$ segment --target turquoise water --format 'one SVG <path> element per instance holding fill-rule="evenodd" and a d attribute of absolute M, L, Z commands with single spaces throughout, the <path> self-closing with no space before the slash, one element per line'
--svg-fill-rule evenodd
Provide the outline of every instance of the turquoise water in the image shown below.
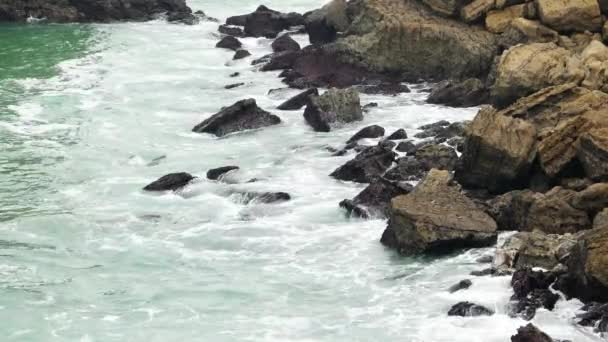
<path fill-rule="evenodd" d="M 395 97 L 364 96 L 364 102 L 379 102 L 379 108 L 366 115 L 365 121 L 327 134 L 313 133 L 303 121 L 301 112 L 280 112 L 275 107 L 297 91 L 283 90 L 268 95 L 268 90 L 283 87 L 275 73 L 258 73 L 250 64 L 251 59 L 233 62 L 231 53 L 215 48 L 217 24 L 207 22 L 193 27 L 156 22 L 100 25 L 0 26 L 0 38 L 7 43 L 0 48 L 0 309 L 0 331 L 6 341 L 485 341 L 505 341 L 524 321 L 507 317 L 506 308 L 510 294 L 508 277 L 476 278 L 470 290 L 449 295 L 445 289 L 482 267 L 473 260 L 492 249 L 475 250 L 434 260 L 402 258 L 378 243 L 386 222 L 347 219 L 336 203 L 357 193 L 363 186 L 335 181 L 326 175 L 353 156 L 331 157 L 324 146 L 338 146 L 364 125 L 378 123 L 389 131 L 404 127 L 412 136 L 419 125 L 445 119 L 453 121 L 473 118 L 475 109 L 454 109 L 424 104 L 426 94 L 415 92 Z M 190 128 L 221 107 L 248 96 L 256 98 L 260 106 L 280 116 L 284 122 L 278 126 L 219 139 L 190 132 Z M 149 195 L 139 189 L 168 172 L 185 171 L 203 177 L 209 168 L 231 164 L 242 166 L 233 177 L 235 184 L 221 184 L 200 180 L 179 194 Z M 570 320 L 580 303 L 562 301 L 555 312 L 540 311 L 533 322 L 557 338 L 594 342 L 587 330 L 580 330 Z M 277 205 L 243 204 L 230 194 L 233 190 L 288 191 L 294 200 Z M 193 1 L 191 5 L 221 19 L 255 9 L 257 1 L 240 1 L 238 5 L 215 1 Z M 496 316 L 470 319 L 446 317 L 450 305 L 467 299 L 496 309 Z M 302 12 L 321 5 L 323 1 L 268 1 L 271 7 Z M 270 52 L 270 40 L 249 38 L 243 42 L 256 58 Z M 227 92 L 223 85 L 244 81 L 246 85 Z M 256 177 L 261 182 L 237 185 L 237 181 Z M 228 77 L 238 70 L 240 78 Z"/>

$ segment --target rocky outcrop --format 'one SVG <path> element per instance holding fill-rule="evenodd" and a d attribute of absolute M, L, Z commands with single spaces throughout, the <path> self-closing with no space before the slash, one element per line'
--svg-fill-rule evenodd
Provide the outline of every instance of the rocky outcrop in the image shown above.
<path fill-rule="evenodd" d="M 493 219 L 482 211 L 469 199 L 463 194 L 458 186 L 451 181 L 448 171 L 431 170 L 423 181 L 415 189 L 412 193 L 394 198 L 391 202 L 389 224 L 381 240 L 383 244 L 396 249 L 405 254 L 415 254 L 423 252 L 446 252 L 461 248 L 487 246 L 496 242 L 496 224 Z"/>
<path fill-rule="evenodd" d="M 517 334 L 511 337 L 511 342 L 554 342 L 554 340 L 546 334 L 531 324 L 521 327 L 517 330 Z"/>
<path fill-rule="evenodd" d="M 353 89 L 338 89 L 332 88 L 320 96 L 312 96 L 304 112 L 304 117 L 306 121 L 315 131 L 322 132 L 329 132 L 333 123 L 347 123 L 355 121 L 359 121 L 363 119 L 363 115 L 360 103 L 359 94 Z"/>
<path fill-rule="evenodd" d="M 550 42 L 557 43 L 559 39 L 559 33 L 543 25 L 537 21 L 521 18 L 517 18 L 510 21 L 509 24 L 498 38 L 498 44 L 500 49 L 507 49 L 518 44 L 541 43 L 548 43 Z"/>
<path fill-rule="evenodd" d="M 230 17 L 226 19 L 226 25 L 244 26 L 244 35 L 250 37 L 260 37 L 273 38 L 277 37 L 279 33 L 292 27 L 305 24 L 303 16 L 297 13 L 283 13 L 270 9 L 265 6 L 259 6 L 255 11 L 249 14 Z"/>
<path fill-rule="evenodd" d="M 519 316 L 527 320 L 534 318 L 537 309 L 544 308 L 550 311 L 554 309 L 556 302 L 560 299 L 559 295 L 552 292 L 548 287 L 556 280 L 556 275 L 550 272 L 536 271 L 529 269 L 522 269 L 515 272 L 512 277 L 511 284 L 515 293 L 512 297 L 511 312 L 511 316 Z"/>
<path fill-rule="evenodd" d="M 182 172 L 178 173 L 174 173 L 168 174 L 149 184 L 142 189 L 145 191 L 168 191 L 170 190 L 175 191 L 180 189 L 184 187 L 190 183 L 195 177 L 188 173 Z"/>
<path fill-rule="evenodd" d="M 567 33 L 574 31 L 584 32 L 585 30 L 597 32 L 601 30 L 602 24 L 602 19 L 599 4 L 597 0 L 565 0 L 561 1 L 547 0 L 535 0 L 538 10 L 538 14 L 542 22 L 546 25 L 558 31 Z"/>
<path fill-rule="evenodd" d="M 588 215 L 586 211 L 575 208 L 571 205 L 573 197 L 577 194 L 571 190 L 566 190 L 560 187 L 556 187 L 547 193 L 538 197 L 530 207 L 526 223 L 523 227 L 523 230 L 530 231 L 541 231 L 550 234 L 559 234 L 574 233 L 591 227 L 591 223 Z"/>
<path fill-rule="evenodd" d="M 0 3 L 0 21 L 25 22 L 31 17 L 45 19 L 50 22 L 64 23 L 69 22 L 103 22 L 129 20 L 140 21 L 150 20 L 166 13 L 169 19 L 175 21 L 196 21 L 185 0 L 152 0 L 148 1 L 128 0 L 109 0 L 105 1 L 93 0 L 59 0 L 55 1 L 41 0 L 20 0 L 18 1 L 4 1 Z"/>
<path fill-rule="evenodd" d="M 428 103 L 438 104 L 442 104 L 454 107 L 469 107 L 487 103 L 489 92 L 482 81 L 475 78 L 471 78 L 461 82 L 456 82 L 447 80 L 441 82 L 434 87 L 427 100 Z"/>
<path fill-rule="evenodd" d="M 396 155 L 391 148 L 379 145 L 377 146 L 369 147 L 360 152 L 356 157 L 334 171 L 330 175 L 330 176 L 340 180 L 357 182 L 362 183 L 369 183 L 386 172 L 386 171 L 392 164 Z"/>
<path fill-rule="evenodd" d="M 452 307 L 448 312 L 448 316 L 474 317 L 479 316 L 491 316 L 495 312 L 483 306 L 479 305 L 469 302 L 460 302 Z"/>
<path fill-rule="evenodd" d="M 215 47 L 228 49 L 236 51 L 241 48 L 242 44 L 238 39 L 232 36 L 225 36 L 215 45 L 217 46 Z"/>
<path fill-rule="evenodd" d="M 403 129 L 398 129 L 387 137 L 386 140 L 398 140 L 407 139 L 408 137 L 407 132 Z"/>
<path fill-rule="evenodd" d="M 199 133 L 208 133 L 213 134 L 219 137 L 232 133 L 251 129 L 255 129 L 278 124 L 281 122 L 280 118 L 265 111 L 258 107 L 254 99 L 248 99 L 239 101 L 232 105 L 223 109 L 209 118 L 205 120 L 193 128 L 193 131 Z"/>
<path fill-rule="evenodd" d="M 530 210 L 530 208 L 535 201 L 543 195 L 530 190 L 526 189 L 527 190 L 517 190 L 509 192 L 491 199 L 487 203 L 488 208 L 487 212 L 493 217 L 497 224 L 498 230 L 507 231 L 516 231 L 523 230 L 527 225 L 527 221 Z"/>

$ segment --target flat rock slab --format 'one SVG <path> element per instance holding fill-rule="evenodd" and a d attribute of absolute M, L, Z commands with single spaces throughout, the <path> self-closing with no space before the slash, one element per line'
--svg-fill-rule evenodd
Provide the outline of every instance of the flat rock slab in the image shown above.
<path fill-rule="evenodd" d="M 232 105 L 223 109 L 216 114 L 205 120 L 193 128 L 193 131 L 199 133 L 209 133 L 221 137 L 231 133 L 252 129 L 260 128 L 278 124 L 281 122 L 279 117 L 271 114 L 258 107 L 254 99 L 247 99 L 239 101 Z"/>

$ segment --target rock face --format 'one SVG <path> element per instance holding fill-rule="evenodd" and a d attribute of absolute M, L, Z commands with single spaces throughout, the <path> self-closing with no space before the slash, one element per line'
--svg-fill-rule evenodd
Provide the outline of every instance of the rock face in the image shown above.
<path fill-rule="evenodd" d="M 343 90 L 332 88 L 322 95 L 311 97 L 304 113 L 304 117 L 307 122 L 315 131 L 322 132 L 330 132 L 332 123 L 347 123 L 362 120 L 363 116 L 359 96 L 357 92 L 353 89 L 343 89 Z"/>
<path fill-rule="evenodd" d="M 330 176 L 340 180 L 357 182 L 362 183 L 368 183 L 372 181 L 383 174 L 392 164 L 396 155 L 391 149 L 384 146 L 374 146 L 365 149 L 361 152 L 352 160 L 351 160 L 331 173 Z"/>
<path fill-rule="evenodd" d="M 586 301 L 597 301 L 604 302 L 608 301 L 608 268 L 606 268 L 608 261 L 608 230 L 604 229 L 594 229 L 584 233 L 582 237 L 572 250 L 572 252 L 567 264 L 572 280 L 573 285 L 565 291 L 567 295 L 576 297 Z"/>
<path fill-rule="evenodd" d="M 193 131 L 199 133 L 208 133 L 213 134 L 219 137 L 232 133 L 245 130 L 259 128 L 278 124 L 281 122 L 280 118 L 265 111 L 258 107 L 254 99 L 248 99 L 239 101 L 232 105 L 223 109 L 216 114 L 205 120 L 193 128 Z"/>
<path fill-rule="evenodd" d="M 516 190 L 496 197 L 488 201 L 488 212 L 495 220 L 497 224 L 498 230 L 507 231 L 515 231 L 524 230 L 527 224 L 527 221 L 531 206 L 542 195 L 526 189 L 527 190 Z"/>
<path fill-rule="evenodd" d="M 289 99 L 277 107 L 278 109 L 283 110 L 298 110 L 307 105 L 310 101 L 310 97 L 319 95 L 317 88 L 311 88 Z"/>
<path fill-rule="evenodd" d="M 597 32 L 601 30 L 602 24 L 601 14 L 599 4 L 597 0 L 564 0 L 560 1 L 546 0 L 536 0 L 539 17 L 544 24 L 560 32 L 566 32 L 577 31 L 582 32 L 586 30 Z"/>
<path fill-rule="evenodd" d="M 604 181 L 608 180 L 608 129 L 604 128 L 602 129 L 593 129 L 581 136 L 577 149 L 577 156 L 583 167 L 587 176 L 596 181 Z"/>
<path fill-rule="evenodd" d="M 394 198 L 391 202 L 389 224 L 383 236 L 381 242 L 390 247 L 398 249 L 403 254 L 415 254 L 423 252 L 447 252 L 460 248 L 486 246 L 496 243 L 496 224 L 493 219 L 479 209 L 472 201 L 462 194 L 459 187 L 451 182 L 448 171 L 431 170 L 422 183 L 418 185 L 412 193 Z"/>
<path fill-rule="evenodd" d="M 524 3 L 508 7 L 504 9 L 500 10 L 490 11 L 486 17 L 485 22 L 487 30 L 494 33 L 501 33 L 507 30 L 512 21 L 518 18 L 530 17 L 530 13 L 528 13 L 528 5 Z"/>
<path fill-rule="evenodd" d="M 0 3 L 0 21 L 8 21 L 25 22 L 29 17 L 44 18 L 51 22 L 104 22 L 126 20 L 149 20 L 163 13 L 167 13 L 168 18 L 179 20 L 194 19 L 192 12 L 184 0 L 152 0 L 148 1 L 130 0 L 109 0 L 105 1 L 93 0 L 61 0 L 57 1 L 39 0 L 19 0 Z"/>
<path fill-rule="evenodd" d="M 460 302 L 452 307 L 449 311 L 447 316 L 460 316 L 465 317 L 486 316 L 490 316 L 494 314 L 493 311 L 483 306 L 468 302 Z"/>
<path fill-rule="evenodd" d="M 346 0 L 333 0 L 322 8 L 312 12 L 305 18 L 305 26 L 306 30 L 309 35 L 310 44 L 322 44 L 332 42 L 336 40 L 338 32 L 347 30 L 350 23 L 347 13 L 347 4 Z"/>
<path fill-rule="evenodd" d="M 174 173 L 168 174 L 149 184 L 142 189 L 145 191 L 159 191 L 178 190 L 184 187 L 194 179 L 195 177 L 188 173 L 182 172 L 180 173 Z"/>
<path fill-rule="evenodd" d="M 511 337 L 511 342 L 555 342 L 548 335 L 541 331 L 532 324 L 529 324 L 524 327 L 520 327 L 517 331 L 517 334 Z"/>
<path fill-rule="evenodd" d="M 469 107 L 487 103 L 488 99 L 488 91 L 484 84 L 478 79 L 472 78 L 461 82 L 443 81 L 434 87 L 427 100 L 428 103 L 438 104 L 442 104 L 455 107 Z"/>

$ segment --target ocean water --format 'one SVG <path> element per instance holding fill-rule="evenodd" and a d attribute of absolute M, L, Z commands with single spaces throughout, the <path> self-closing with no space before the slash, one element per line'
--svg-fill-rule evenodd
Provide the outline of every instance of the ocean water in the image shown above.
<path fill-rule="evenodd" d="M 358 193 L 365 186 L 333 180 L 327 174 L 354 156 L 332 157 L 325 147 L 339 147 L 362 126 L 380 123 L 389 133 L 401 127 L 415 135 L 418 126 L 444 119 L 452 121 L 472 119 L 477 109 L 457 109 L 425 104 L 426 93 L 418 91 L 397 96 L 362 96 L 363 103 L 378 102 L 363 122 L 344 126 L 330 133 L 315 133 L 303 122 L 302 111 L 282 112 L 275 107 L 298 91 L 283 89 L 267 94 L 270 89 L 283 88 L 276 72 L 262 73 L 250 65 L 251 58 L 234 62 L 230 52 L 215 48 L 217 23 L 207 22 L 191 26 L 154 22 L 96 25 L 0 25 L 0 325 L 1 341 L 146 341 L 352 341 L 505 342 L 525 321 L 508 317 L 509 277 L 471 277 L 468 272 L 485 268 L 474 259 L 493 252 L 492 248 L 472 250 L 439 258 L 405 258 L 383 247 L 378 241 L 386 224 L 383 220 L 347 219 L 337 203 Z M 224 106 L 249 96 L 284 121 L 280 125 L 221 138 L 191 133 L 192 127 Z M 590 330 L 575 326 L 573 318 L 581 303 L 562 300 L 555 311 L 539 310 L 533 322 L 555 338 L 577 342 L 600 341 Z M 187 171 L 201 178 L 182 192 L 156 195 L 141 192 L 141 188 L 165 173 Z M 189 5 L 219 19 L 251 11 L 260 3 L 252 0 L 233 2 L 196 0 Z M 283 191 L 291 193 L 293 200 L 278 204 L 244 204 L 231 194 L 234 190 Z M 476 318 L 447 317 L 446 313 L 453 304 L 466 299 L 496 310 L 495 316 Z M 265 1 L 278 10 L 303 12 L 324 4 L 322 0 Z M 231 184 L 205 181 L 206 170 L 223 165 L 239 165 L 241 170 L 231 175 Z M 255 58 L 270 52 L 270 39 L 242 39 Z M 470 290 L 449 294 L 446 288 L 466 277 L 474 281 Z M 245 82 L 243 87 L 225 91 L 225 84 Z M 238 183 L 256 177 L 259 183 Z M 296 36 L 304 44 L 306 36 Z"/>

